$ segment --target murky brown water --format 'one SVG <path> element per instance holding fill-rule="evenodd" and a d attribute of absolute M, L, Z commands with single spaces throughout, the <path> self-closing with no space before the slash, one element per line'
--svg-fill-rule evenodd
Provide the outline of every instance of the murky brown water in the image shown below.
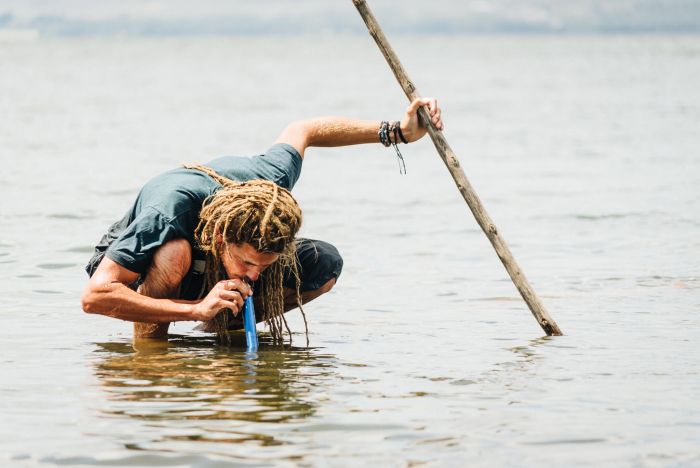
<path fill-rule="evenodd" d="M 0 45 L 0 194 L 1 459 L 3 465 L 255 466 L 259 465 L 482 466 L 690 466 L 700 464 L 699 354 L 700 311 L 700 131 L 700 39 L 676 37 L 534 38 L 402 38 L 395 45 L 420 90 L 443 100 L 448 140 L 517 259 L 567 336 L 544 339 L 427 141 L 403 148 L 409 175 L 401 177 L 391 152 L 379 146 L 309 151 L 296 192 L 306 215 L 305 235 L 334 242 L 345 256 L 345 270 L 335 291 L 309 306 L 311 349 L 298 334 L 292 349 L 263 348 L 257 356 L 218 346 L 187 323 L 175 324 L 169 344 L 132 346 L 129 323 L 82 314 L 77 301 L 86 278 L 81 268 L 107 225 L 122 215 L 142 183 L 156 173 L 184 162 L 205 161 L 221 154 L 252 153 L 265 149 L 289 120 L 321 114 L 341 114 L 362 118 L 395 119 L 405 106 L 403 95 L 368 37 L 312 39 L 54 40 Z M 292 316 L 292 328 L 303 331 L 300 317 Z"/>

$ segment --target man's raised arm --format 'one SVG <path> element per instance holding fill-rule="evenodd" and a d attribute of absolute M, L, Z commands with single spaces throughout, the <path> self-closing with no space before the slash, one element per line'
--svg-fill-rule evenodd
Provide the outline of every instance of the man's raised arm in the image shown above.
<path fill-rule="evenodd" d="M 312 119 L 296 121 L 287 126 L 277 139 L 275 143 L 287 143 L 294 147 L 303 156 L 307 147 L 321 147 L 344 146 L 379 142 L 378 132 L 381 122 L 370 120 L 358 120 L 339 117 L 320 117 Z M 400 125 L 400 129 L 408 142 L 413 142 L 423 137 L 426 132 L 426 128 L 420 124 L 417 114 L 419 107 L 427 106 L 433 122 L 438 129 L 442 130 L 441 111 L 435 98 L 420 98 L 413 101 L 407 108 Z"/>

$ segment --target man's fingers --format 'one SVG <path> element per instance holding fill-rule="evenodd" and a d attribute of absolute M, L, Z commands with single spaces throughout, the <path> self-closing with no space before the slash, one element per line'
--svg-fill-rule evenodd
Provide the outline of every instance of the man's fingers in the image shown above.
<path fill-rule="evenodd" d="M 220 307 L 220 309 L 230 309 L 235 317 L 237 315 L 240 309 L 236 304 L 236 303 L 228 301 L 221 300 L 219 303 Z"/>
<path fill-rule="evenodd" d="M 237 291 L 221 291 L 219 295 L 219 297 L 223 300 L 230 301 L 242 305 L 244 301 L 242 294 Z"/>
<path fill-rule="evenodd" d="M 443 126 L 441 118 L 441 111 L 438 109 L 432 117 L 432 121 L 435 126 L 440 130 L 442 130 Z"/>
<path fill-rule="evenodd" d="M 429 106 L 430 109 L 432 105 L 433 102 L 435 108 L 437 106 L 436 102 L 438 102 L 433 98 L 417 98 L 409 104 L 409 106 L 406 112 L 411 114 L 417 112 L 418 108 L 422 106 Z"/>
<path fill-rule="evenodd" d="M 428 102 L 426 104 L 428 105 L 429 111 L 431 116 L 434 116 L 438 111 L 437 100 L 433 98 L 428 98 Z"/>
<path fill-rule="evenodd" d="M 252 290 L 250 286 L 245 282 L 241 280 L 235 279 L 229 280 L 224 280 L 220 282 L 225 290 L 231 291 L 235 290 L 240 291 L 242 295 L 247 296 L 252 294 Z"/>
<path fill-rule="evenodd" d="M 441 111 L 438 106 L 437 99 L 433 98 L 418 98 L 413 101 L 409 106 L 407 110 L 407 114 L 415 114 L 421 106 L 427 106 L 428 113 L 431 117 L 432 122 L 438 129 L 442 130 L 441 115 Z"/>
<path fill-rule="evenodd" d="M 414 114 L 417 112 L 418 108 L 424 105 L 422 101 L 425 99 L 419 98 L 417 99 L 416 99 L 410 103 L 408 108 L 407 109 L 407 113 L 410 114 Z"/>
<path fill-rule="evenodd" d="M 428 107 L 429 114 L 432 122 L 438 130 L 443 130 L 444 126 L 441 119 L 441 110 L 438 106 L 437 99 L 433 98 L 426 98 L 423 100 Z"/>

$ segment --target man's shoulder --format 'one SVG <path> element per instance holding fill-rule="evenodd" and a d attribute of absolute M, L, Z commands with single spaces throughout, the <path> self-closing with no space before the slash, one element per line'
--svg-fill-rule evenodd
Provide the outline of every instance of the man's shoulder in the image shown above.
<path fill-rule="evenodd" d="M 296 149 L 287 143 L 277 143 L 262 153 L 249 156 L 226 156 L 215 159 L 205 164 L 221 175 L 233 180 L 243 182 L 255 179 L 262 179 L 274 182 L 287 189 L 291 189 L 299 178 L 302 164 L 302 158 Z"/>
<path fill-rule="evenodd" d="M 219 185 L 206 175 L 198 171 L 181 167 L 163 173 L 155 177 L 145 184 L 138 196 L 137 204 L 143 208 L 149 207 L 159 212 L 167 218 L 174 218 L 185 212 L 194 210 L 198 211 L 205 199 L 215 192 Z"/>
<path fill-rule="evenodd" d="M 195 169 L 189 169 L 184 167 L 172 169 L 156 176 L 146 183 L 141 192 L 160 196 L 162 195 L 167 197 L 178 192 L 184 194 L 193 193 L 191 194 L 211 193 L 218 184 L 205 174 Z"/>

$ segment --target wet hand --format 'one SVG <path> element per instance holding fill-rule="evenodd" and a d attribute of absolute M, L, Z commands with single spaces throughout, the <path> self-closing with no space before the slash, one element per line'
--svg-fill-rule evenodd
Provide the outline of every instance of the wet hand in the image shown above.
<path fill-rule="evenodd" d="M 218 282 L 201 302 L 195 305 L 193 314 L 194 320 L 203 321 L 207 321 L 213 318 L 220 311 L 227 308 L 231 310 L 236 317 L 243 307 L 245 299 L 252 294 L 252 289 L 246 282 L 238 279 L 230 279 Z"/>
<path fill-rule="evenodd" d="M 418 109 L 423 106 L 427 106 L 428 113 L 434 126 L 439 130 L 442 131 L 444 127 L 441 116 L 441 110 L 438 105 L 436 98 L 416 98 L 408 107 L 401 123 L 401 128 L 402 132 L 408 141 L 411 142 L 418 140 L 424 136 L 427 130 L 418 117 Z"/>

